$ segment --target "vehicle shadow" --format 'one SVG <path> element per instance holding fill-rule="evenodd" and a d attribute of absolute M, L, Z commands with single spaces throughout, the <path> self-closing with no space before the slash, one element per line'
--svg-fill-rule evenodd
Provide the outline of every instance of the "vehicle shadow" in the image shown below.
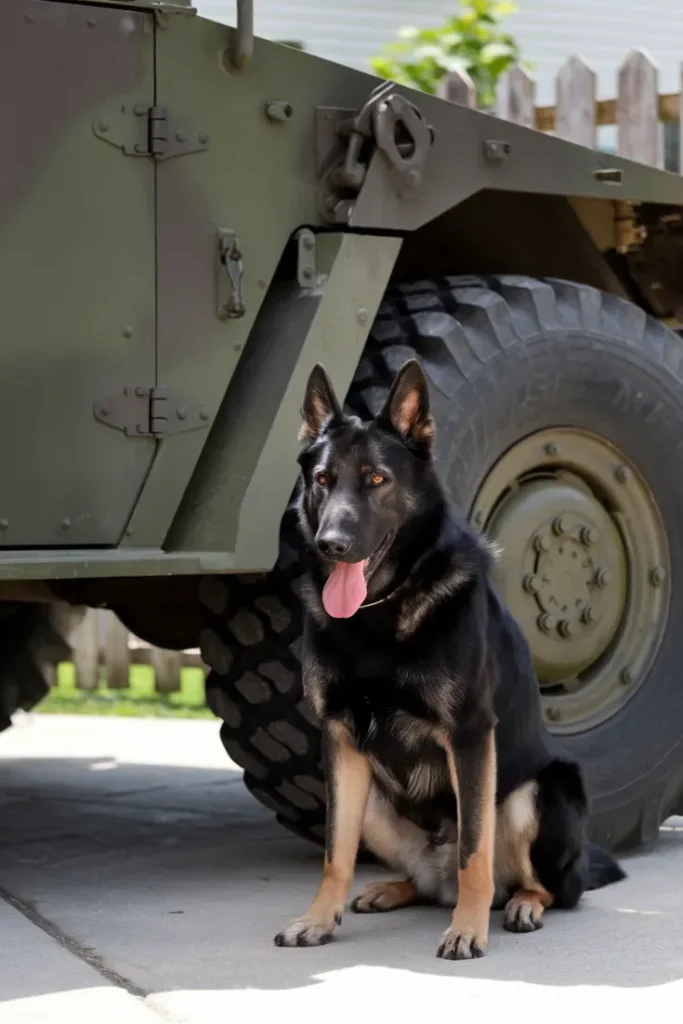
<path fill-rule="evenodd" d="M 28 914 L 35 914 L 75 949 L 94 952 L 104 969 L 114 971 L 154 999 L 161 993 L 238 990 L 292 990 L 323 983 L 340 973 L 381 968 L 439 978 L 521 982 L 526 986 L 590 986 L 628 988 L 663 985 L 683 978 L 683 825 L 672 819 L 651 852 L 625 860 L 628 880 L 587 896 L 579 910 L 550 912 L 541 932 L 518 936 L 503 932 L 500 914 L 494 914 L 488 957 L 467 964 L 436 960 L 435 952 L 450 912 L 437 908 L 414 908 L 385 915 L 358 916 L 348 913 L 334 942 L 318 949 L 278 949 L 272 937 L 288 919 L 304 911 L 320 878 L 321 852 L 286 831 L 244 791 L 238 770 L 124 763 L 112 758 L 19 757 L 0 761 L 0 888 Z M 12 992 L 11 979 L 4 985 L 0 1000 L 41 993 L 41 974 L 37 970 L 34 991 Z M 361 865 L 355 888 L 383 873 L 377 866 Z"/>

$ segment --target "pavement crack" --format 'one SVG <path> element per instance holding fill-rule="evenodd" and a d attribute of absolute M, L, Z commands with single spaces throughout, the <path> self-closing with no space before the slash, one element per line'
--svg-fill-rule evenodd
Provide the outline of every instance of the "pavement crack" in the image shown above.
<path fill-rule="evenodd" d="M 41 914 L 32 903 L 17 897 L 0 885 L 0 898 L 20 913 L 31 923 L 40 929 L 64 949 L 86 963 L 110 983 L 125 990 L 130 994 L 146 1002 L 149 993 L 105 964 L 104 960 L 93 950 L 84 946 L 72 937 L 62 931 L 52 922 Z"/>

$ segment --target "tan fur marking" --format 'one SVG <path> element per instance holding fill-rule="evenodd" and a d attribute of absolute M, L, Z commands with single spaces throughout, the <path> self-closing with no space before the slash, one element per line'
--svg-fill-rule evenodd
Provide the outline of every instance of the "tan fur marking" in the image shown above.
<path fill-rule="evenodd" d="M 428 592 L 420 592 L 402 601 L 396 627 L 398 640 L 404 640 L 416 632 L 430 611 L 442 601 L 450 597 L 467 583 L 472 578 L 468 572 L 458 568 L 452 571 L 450 575 L 435 583 Z"/>
<path fill-rule="evenodd" d="M 329 723 L 329 738 L 333 749 L 330 754 L 334 764 L 333 778 L 327 780 L 328 785 L 334 785 L 334 797 L 331 808 L 334 818 L 331 856 L 325 855 L 323 876 L 317 895 L 305 915 L 290 923 L 275 939 L 278 945 L 317 945 L 328 940 L 340 922 L 353 877 L 363 821 L 371 785 L 371 769 L 368 760 L 355 748 L 346 729 L 337 723 Z"/>
<path fill-rule="evenodd" d="M 302 667 L 302 676 L 304 692 L 319 719 L 324 719 L 325 706 L 324 697 L 325 670 L 318 658 L 309 653 L 304 660 Z"/>
<path fill-rule="evenodd" d="M 483 954 L 488 941 L 490 909 L 494 893 L 495 796 L 496 790 L 496 756 L 494 735 L 492 729 L 489 734 L 479 802 L 479 832 L 477 845 L 464 868 L 458 868 L 458 899 L 453 914 L 451 924 L 444 937 L 442 947 L 447 958 L 464 959 Z M 458 801 L 459 816 L 462 809 L 455 758 L 449 743 L 446 747 L 449 770 Z M 464 824 L 459 819 L 459 833 L 463 836 Z"/>
<path fill-rule="evenodd" d="M 433 738 L 434 727 L 430 722 L 398 709 L 392 716 L 390 722 L 390 728 L 393 734 L 408 748 L 422 744 L 425 740 Z"/>
<path fill-rule="evenodd" d="M 530 781 L 511 793 L 497 811 L 495 850 L 495 874 L 496 886 L 509 890 L 518 887 L 533 889 L 538 885 L 531 863 L 530 849 L 538 834 L 538 824 L 536 804 L 537 785 L 536 781 Z"/>

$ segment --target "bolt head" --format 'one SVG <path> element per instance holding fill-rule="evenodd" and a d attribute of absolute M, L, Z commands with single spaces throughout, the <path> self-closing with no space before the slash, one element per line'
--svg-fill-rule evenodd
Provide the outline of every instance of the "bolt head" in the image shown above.
<path fill-rule="evenodd" d="M 620 680 L 623 685 L 630 685 L 633 681 L 633 673 L 630 668 L 626 667 L 621 671 L 620 676 Z"/>
<path fill-rule="evenodd" d="M 650 573 L 650 582 L 652 586 L 657 587 L 662 585 L 666 578 L 666 570 L 661 566 L 654 566 Z"/>
<path fill-rule="evenodd" d="M 415 169 L 411 169 L 406 176 L 407 185 L 412 188 L 416 188 L 420 183 L 420 172 Z"/>
<path fill-rule="evenodd" d="M 554 707 L 550 707 L 546 708 L 545 714 L 547 719 L 551 721 L 558 721 L 562 718 L 562 714 L 559 708 Z"/>
<path fill-rule="evenodd" d="M 563 638 L 567 638 L 571 637 L 572 633 L 572 625 L 569 620 L 563 619 L 558 622 L 557 629 L 559 635 Z"/>
<path fill-rule="evenodd" d="M 543 582 L 540 577 L 534 574 L 527 574 L 523 580 L 523 586 L 526 591 L 533 594 L 536 594 L 540 592 L 543 586 Z"/>
<path fill-rule="evenodd" d="M 614 474 L 616 481 L 621 484 L 625 484 L 628 480 L 629 474 L 627 467 L 623 465 L 619 465 L 615 467 Z"/>
<path fill-rule="evenodd" d="M 596 613 L 595 608 L 591 605 L 586 605 L 582 612 L 581 619 L 584 624 L 589 624 L 595 621 L 596 617 Z"/>
<path fill-rule="evenodd" d="M 175 131 L 175 138 L 177 142 L 182 143 L 186 141 L 187 137 L 186 133 L 182 130 Z"/>
<path fill-rule="evenodd" d="M 69 517 L 64 517 L 61 522 L 60 525 L 63 530 L 67 530 L 71 528 L 71 521 Z"/>
<path fill-rule="evenodd" d="M 110 130 L 110 126 L 108 122 L 101 120 L 98 125 L 99 131 L 105 133 Z"/>
<path fill-rule="evenodd" d="M 202 421 L 207 422 L 209 419 L 209 412 L 206 410 L 202 409 L 199 413 L 199 417 Z"/>
<path fill-rule="evenodd" d="M 1 518 L 0 521 L 0 530 L 4 531 L 8 529 L 9 525 L 9 521 L 5 518 Z"/>
<path fill-rule="evenodd" d="M 302 275 L 304 279 L 309 280 L 313 277 L 313 269 L 310 267 L 304 267 L 302 270 Z"/>
<path fill-rule="evenodd" d="M 136 396 L 140 397 L 144 397 L 146 392 L 145 390 L 142 386 L 138 386 L 135 388 L 135 392 Z"/>
<path fill-rule="evenodd" d="M 187 410 L 183 408 L 178 408 L 176 411 L 176 415 L 179 420 L 183 421 L 187 419 Z"/>
<path fill-rule="evenodd" d="M 200 132 L 197 137 L 199 144 L 204 145 L 208 144 L 210 137 L 206 132 Z"/>
<path fill-rule="evenodd" d="M 106 404 L 102 404 L 100 407 L 100 414 L 105 417 L 109 416 L 111 411 L 109 406 Z"/>
<path fill-rule="evenodd" d="M 314 239 L 309 235 L 304 235 L 302 242 L 303 248 L 309 251 L 314 248 Z"/>
<path fill-rule="evenodd" d="M 552 527 L 553 531 L 557 536 L 561 536 L 567 532 L 567 526 L 568 526 L 566 518 L 563 516 L 558 516 L 553 520 Z"/>
<path fill-rule="evenodd" d="M 540 631 L 544 633 L 550 633 L 556 629 L 557 625 L 557 618 L 550 613 L 544 613 L 537 618 L 537 625 Z"/>
<path fill-rule="evenodd" d="M 122 335 L 126 338 L 131 338 L 134 332 L 132 326 L 128 325 L 124 325 L 122 329 Z"/>
<path fill-rule="evenodd" d="M 545 444 L 544 448 L 545 454 L 550 457 L 556 457 L 559 453 L 559 448 L 557 444 L 553 442 Z"/>
<path fill-rule="evenodd" d="M 598 587 L 603 588 L 609 585 L 612 579 L 612 574 L 609 569 L 598 568 L 595 574 L 595 582 Z"/>
<path fill-rule="evenodd" d="M 597 530 L 594 528 L 585 526 L 580 529 L 580 538 L 583 545 L 589 547 L 597 543 L 599 536 Z"/>
<path fill-rule="evenodd" d="M 366 324 L 368 320 L 368 312 L 365 308 L 360 308 L 357 312 L 356 317 L 358 324 L 362 326 Z"/>
<path fill-rule="evenodd" d="M 539 534 L 534 539 L 534 548 L 539 554 L 548 552 L 551 547 L 551 538 L 546 534 Z"/>

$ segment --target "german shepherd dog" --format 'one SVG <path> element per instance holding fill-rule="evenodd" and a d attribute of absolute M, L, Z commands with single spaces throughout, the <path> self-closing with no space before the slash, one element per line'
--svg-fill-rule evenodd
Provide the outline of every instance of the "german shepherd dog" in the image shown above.
<path fill-rule="evenodd" d="M 404 877 L 366 886 L 350 905 L 356 913 L 387 911 L 424 901 L 456 906 L 436 955 L 457 960 L 483 956 L 487 945 L 491 907 L 504 907 L 504 926 L 513 933 L 539 929 L 547 907 L 574 907 L 585 890 L 602 887 L 626 876 L 609 854 L 585 839 L 587 801 L 580 769 L 543 725 L 539 692 L 526 641 L 489 580 L 492 551 L 450 507 L 436 473 L 432 453 L 434 437 L 427 382 L 419 363 L 413 359 L 398 372 L 383 410 L 369 423 L 344 414 L 322 367 L 312 370 L 303 405 L 299 522 L 309 559 L 303 663 L 304 689 L 322 723 L 328 799 L 324 875 L 309 911 L 286 926 L 274 939 L 278 946 L 313 946 L 328 942 L 342 918 L 360 841 Z"/>

